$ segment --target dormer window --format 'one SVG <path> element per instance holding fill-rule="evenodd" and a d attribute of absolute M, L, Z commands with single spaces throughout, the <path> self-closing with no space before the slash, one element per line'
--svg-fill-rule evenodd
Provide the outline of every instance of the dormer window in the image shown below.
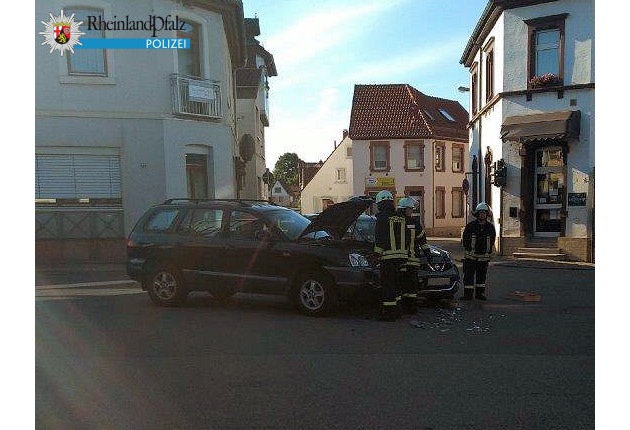
<path fill-rule="evenodd" d="M 434 119 L 434 118 L 428 110 L 425 110 L 423 111 L 428 118 L 433 121 Z"/>
<path fill-rule="evenodd" d="M 455 120 L 451 114 L 443 108 L 440 108 L 438 109 L 441 115 L 449 121 L 454 122 L 455 122 Z"/>

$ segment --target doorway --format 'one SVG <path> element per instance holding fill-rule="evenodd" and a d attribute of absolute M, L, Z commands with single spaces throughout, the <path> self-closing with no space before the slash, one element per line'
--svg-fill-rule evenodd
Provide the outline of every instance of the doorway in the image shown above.
<path fill-rule="evenodd" d="M 537 149 L 535 154 L 534 197 L 534 237 L 558 237 L 562 233 L 564 220 L 562 214 L 566 192 L 564 152 L 562 147 L 552 146 Z"/>

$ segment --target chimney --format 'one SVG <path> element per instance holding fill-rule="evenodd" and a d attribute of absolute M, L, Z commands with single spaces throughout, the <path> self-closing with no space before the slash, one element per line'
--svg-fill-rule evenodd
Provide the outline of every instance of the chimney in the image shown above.
<path fill-rule="evenodd" d="M 334 141 L 334 149 L 336 149 L 337 145 L 337 143 L 335 139 Z"/>
<path fill-rule="evenodd" d="M 347 136 L 348 138 L 348 130 L 346 129 L 344 129 L 342 133 L 343 138 L 344 140 Z"/>

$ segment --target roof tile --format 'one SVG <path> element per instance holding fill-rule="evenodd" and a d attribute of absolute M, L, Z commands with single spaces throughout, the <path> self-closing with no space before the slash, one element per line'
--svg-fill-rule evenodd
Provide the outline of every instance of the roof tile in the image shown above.
<path fill-rule="evenodd" d="M 458 101 L 428 96 L 407 84 L 379 84 L 377 85 L 355 85 L 350 122 L 349 133 L 350 138 L 355 140 L 413 138 L 432 138 L 453 140 L 467 142 L 468 138 L 467 124 L 468 120 L 468 114 Z M 438 112 L 440 108 L 446 110 L 456 121 L 450 121 Z M 424 112 L 429 111 L 430 116 Z"/>

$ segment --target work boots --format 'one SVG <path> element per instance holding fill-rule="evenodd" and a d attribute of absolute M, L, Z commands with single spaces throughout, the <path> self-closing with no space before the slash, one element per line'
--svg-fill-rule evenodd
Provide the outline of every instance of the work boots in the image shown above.
<path fill-rule="evenodd" d="M 487 300 L 485 293 L 486 288 L 485 285 L 481 284 L 482 285 L 477 285 L 475 288 L 475 299 L 482 300 Z"/>

